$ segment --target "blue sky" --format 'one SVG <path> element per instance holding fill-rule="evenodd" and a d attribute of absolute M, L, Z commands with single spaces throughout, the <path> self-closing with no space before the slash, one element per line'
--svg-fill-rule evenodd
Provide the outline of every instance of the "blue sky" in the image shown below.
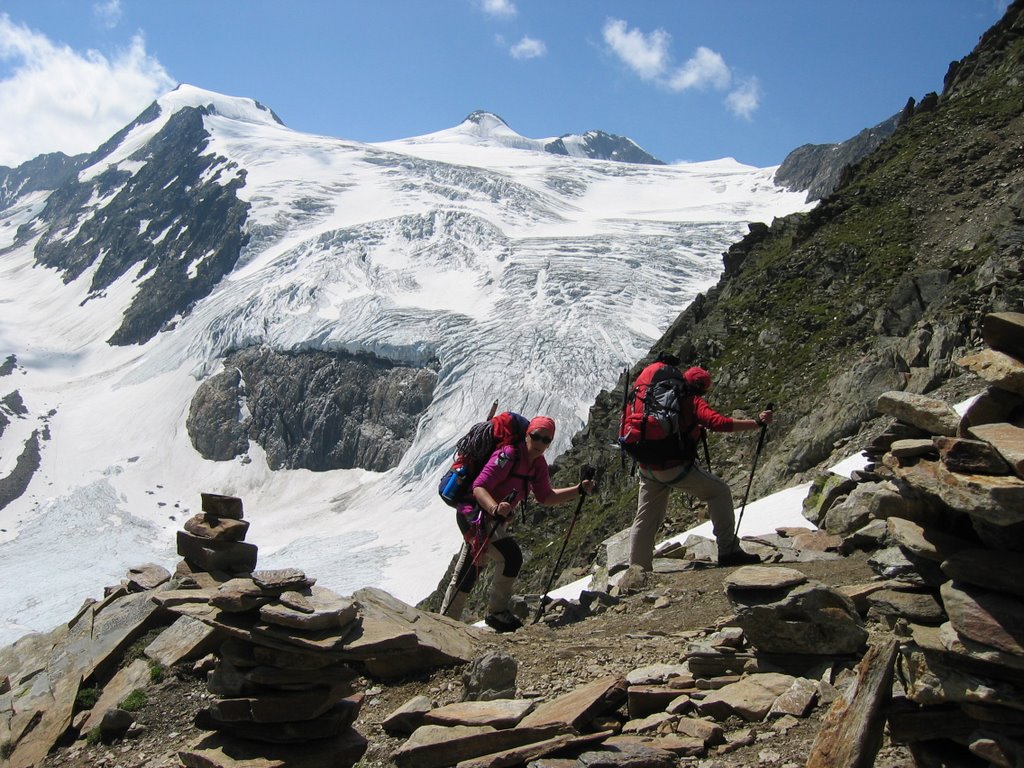
<path fill-rule="evenodd" d="M 801 144 L 841 141 L 901 110 L 907 99 L 940 90 L 949 63 L 966 55 L 1004 11 L 1008 0 L 775 0 L 212 0 L 0 0 L 0 165 L 16 165 L 44 151 L 83 152 L 96 147 L 177 82 L 261 101 L 295 130 L 369 142 L 407 137 L 452 127 L 477 108 L 496 112 L 524 137 L 541 138 L 596 129 L 627 136 L 667 163 L 728 157 L 756 166 L 774 165 Z"/>

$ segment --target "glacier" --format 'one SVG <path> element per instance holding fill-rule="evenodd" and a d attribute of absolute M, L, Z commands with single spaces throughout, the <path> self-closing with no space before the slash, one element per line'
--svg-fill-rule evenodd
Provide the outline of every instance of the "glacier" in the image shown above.
<path fill-rule="evenodd" d="M 33 258 L 45 193 L 34 192 L 0 212 L 0 359 L 16 356 L 14 372 L 0 378 L 0 396 L 16 390 L 25 406 L 0 436 L 0 479 L 12 473 L 26 440 L 38 434 L 39 464 L 26 491 L 0 511 L 0 644 L 31 631 L 48 631 L 131 566 L 150 561 L 174 570 L 174 534 L 198 509 L 200 491 L 240 496 L 251 524 L 247 539 L 260 547 L 259 568 L 300 567 L 320 584 L 346 594 L 370 584 L 412 603 L 431 593 L 461 543 L 450 509 L 437 498 L 436 483 L 459 436 L 497 401 L 501 410 L 550 415 L 559 424 L 549 461 L 568 446 L 598 392 L 613 386 L 623 368 L 638 361 L 691 300 L 719 279 L 722 252 L 747 232 L 747 225 L 809 208 L 803 194 L 774 186 L 774 168 L 752 168 L 730 159 L 675 165 L 629 164 L 539 151 L 544 141 L 521 138 L 498 118 L 472 121 L 426 136 L 372 144 L 295 132 L 255 101 L 182 86 L 157 101 L 158 118 L 131 125 L 78 175 L 85 181 L 112 167 L 133 175 L 146 166 L 146 148 L 177 109 L 203 108 L 207 153 L 217 159 L 204 182 L 225 184 L 245 173 L 239 196 L 248 203 L 247 242 L 234 269 L 186 314 L 141 345 L 108 345 L 144 276 L 141 268 L 124 274 L 99 294 L 89 291 L 90 269 L 70 282 Z M 269 470 L 259 444 L 235 461 L 207 461 L 193 449 L 184 425 L 191 399 L 202 379 L 220 371 L 225 353 L 254 344 L 287 350 L 370 352 L 391 360 L 439 366 L 436 393 L 401 464 L 388 472 Z M 138 231 L 156 244 L 189 235 L 181 231 L 152 231 L 142 219 Z M 110 202 L 101 196 L 83 205 L 78 226 Z"/>

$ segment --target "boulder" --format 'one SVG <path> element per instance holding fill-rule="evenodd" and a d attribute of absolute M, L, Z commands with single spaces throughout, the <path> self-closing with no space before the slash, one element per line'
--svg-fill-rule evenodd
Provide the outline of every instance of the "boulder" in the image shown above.
<path fill-rule="evenodd" d="M 983 337 L 986 345 L 990 348 L 1010 355 L 1019 360 L 1024 360 L 1024 313 L 1014 312 L 987 313 L 982 322 Z"/>
<path fill-rule="evenodd" d="M 464 686 L 463 701 L 485 701 L 495 699 L 510 699 L 515 697 L 518 663 L 513 657 L 501 650 L 493 650 L 472 661 L 464 671 L 462 677 Z"/>
<path fill-rule="evenodd" d="M 943 401 L 923 395 L 900 391 L 889 391 L 879 396 L 875 406 L 880 413 L 893 417 L 933 435 L 956 435 L 960 418 L 953 408 Z"/>
<path fill-rule="evenodd" d="M 731 715 L 738 715 L 749 721 L 760 721 L 764 719 L 778 698 L 789 690 L 795 681 L 794 676 L 778 673 L 762 673 L 752 675 L 737 682 L 710 693 L 697 703 L 697 710 L 703 715 L 709 715 L 721 720 Z"/>
<path fill-rule="evenodd" d="M 863 651 L 867 635 L 852 601 L 840 593 L 817 582 L 808 582 L 791 587 L 773 590 L 747 590 L 731 588 L 726 591 L 736 611 L 735 623 L 742 628 L 750 643 L 761 652 L 787 654 L 816 654 L 835 655 L 856 654 Z"/>
<path fill-rule="evenodd" d="M 990 443 L 980 440 L 972 440 L 956 437 L 944 437 L 940 436 L 933 439 L 942 462 L 949 471 L 970 474 L 982 474 L 1001 475 L 1008 474 L 1010 470 L 1008 463 Z"/>

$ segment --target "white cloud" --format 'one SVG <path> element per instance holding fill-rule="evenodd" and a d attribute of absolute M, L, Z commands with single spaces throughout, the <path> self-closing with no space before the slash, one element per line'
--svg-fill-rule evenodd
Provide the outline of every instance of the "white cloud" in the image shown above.
<path fill-rule="evenodd" d="M 610 18 L 606 21 L 603 31 L 604 40 L 619 58 L 642 79 L 653 80 L 662 75 L 668 65 L 669 59 L 668 47 L 671 37 L 665 30 L 657 29 L 648 36 L 638 29 L 629 29 L 624 20 Z"/>
<path fill-rule="evenodd" d="M 122 16 L 121 0 L 101 0 L 93 5 L 93 10 L 94 14 L 103 26 L 109 29 L 116 27 L 120 21 Z"/>
<path fill-rule="evenodd" d="M 46 37 L 12 21 L 7 14 L 0 14 L 0 62 L 11 63 L 11 75 L 0 81 L 0 112 L 4 117 L 4 131 L 0 133 L 0 165 L 15 166 L 44 152 L 61 151 L 70 154 L 91 151 L 133 119 L 156 98 L 175 86 L 176 82 L 158 61 L 146 53 L 142 36 L 133 37 L 129 47 L 110 58 L 95 50 L 80 52 L 52 42 Z"/>
<path fill-rule="evenodd" d="M 751 77 L 743 82 L 735 89 L 727 95 L 725 102 L 730 112 L 739 117 L 749 120 L 760 104 L 760 83 L 756 77 Z"/>
<path fill-rule="evenodd" d="M 509 49 L 512 56 L 517 59 L 529 59 L 541 57 L 545 55 L 547 51 L 545 43 L 543 41 L 525 36 Z"/>
<path fill-rule="evenodd" d="M 517 9 L 514 3 L 509 0 L 480 0 L 480 6 L 484 12 L 491 16 L 500 17 L 511 17 L 517 15 Z"/>
<path fill-rule="evenodd" d="M 703 89 L 709 87 L 719 90 L 727 89 L 733 80 L 731 71 L 720 54 L 706 47 L 699 47 L 692 58 L 670 76 L 667 81 L 668 87 L 673 90 L 680 91 L 696 88 Z"/>
<path fill-rule="evenodd" d="M 725 91 L 733 86 L 734 74 L 720 53 L 703 46 L 698 47 L 692 57 L 679 67 L 673 68 L 669 47 L 672 36 L 660 27 L 647 35 L 639 29 L 630 29 L 624 20 L 608 18 L 603 29 L 604 40 L 614 54 L 642 79 L 675 92 L 681 92 L 693 89 Z M 749 119 L 760 104 L 760 87 L 756 77 L 751 77 L 737 86 L 725 99 L 726 106 L 736 116 Z"/>

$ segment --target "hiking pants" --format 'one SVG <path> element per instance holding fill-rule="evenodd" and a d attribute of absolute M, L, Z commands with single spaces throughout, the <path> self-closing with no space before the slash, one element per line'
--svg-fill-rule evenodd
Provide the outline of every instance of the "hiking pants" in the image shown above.
<path fill-rule="evenodd" d="M 731 490 L 725 482 L 696 463 L 689 466 L 672 467 L 664 470 L 639 469 L 640 483 L 637 511 L 631 528 L 630 543 L 630 565 L 639 565 L 649 571 L 653 569 L 653 554 L 657 536 L 665 517 L 670 493 L 674 489 L 679 489 L 707 503 L 709 516 L 712 522 L 720 556 L 734 552 L 740 547 L 735 532 L 735 520 Z"/>
<path fill-rule="evenodd" d="M 475 565 L 471 557 L 467 557 L 457 576 L 458 592 L 468 594 L 475 584 L 480 573 L 488 562 L 496 562 L 496 569 L 492 579 L 487 612 L 491 614 L 508 610 L 514 585 L 523 563 L 523 556 L 519 545 L 508 533 L 504 525 L 500 525 L 492 535 L 486 550 Z M 456 512 L 457 523 L 464 536 L 471 526 L 465 515 Z M 465 599 L 457 595 L 457 599 L 463 604 Z"/>

